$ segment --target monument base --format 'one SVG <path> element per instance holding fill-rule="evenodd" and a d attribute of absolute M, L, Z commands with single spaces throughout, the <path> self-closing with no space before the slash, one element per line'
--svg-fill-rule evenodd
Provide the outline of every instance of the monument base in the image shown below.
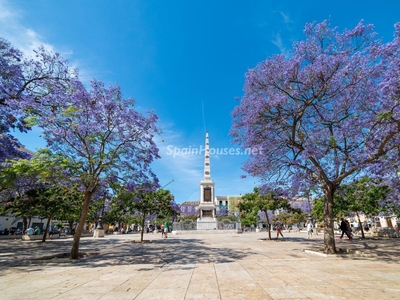
<path fill-rule="evenodd" d="M 93 238 L 98 238 L 105 237 L 105 230 L 103 229 L 95 229 L 93 236 Z"/>
<path fill-rule="evenodd" d="M 197 230 L 217 230 L 218 228 L 218 223 L 216 219 L 212 218 L 200 218 L 202 219 L 197 219 Z"/>

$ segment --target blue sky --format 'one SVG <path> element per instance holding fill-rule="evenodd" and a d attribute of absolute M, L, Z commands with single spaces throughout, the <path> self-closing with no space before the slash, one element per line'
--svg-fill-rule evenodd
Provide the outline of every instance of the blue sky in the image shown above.
<path fill-rule="evenodd" d="M 315 1 L 240 1 L 234 0 L 216 1 L 174 0 L 166 1 L 144 0 L 140 1 L 74 0 L 65 1 L 43 0 L 28 1 L 16 0 L 0 0 L 0 35 L 8 40 L 16 47 L 27 53 L 41 44 L 60 53 L 80 70 L 81 78 L 85 81 L 95 78 L 108 84 L 119 83 L 125 97 L 135 97 L 139 111 L 154 109 L 159 117 L 159 125 L 163 130 L 162 137 L 157 138 L 161 159 L 155 162 L 153 167 L 162 185 L 174 180 L 167 188 L 171 190 L 178 203 L 199 198 L 199 186 L 203 171 L 203 155 L 169 155 L 171 149 L 197 148 L 204 144 L 205 130 L 209 132 L 211 148 L 227 148 L 234 147 L 228 134 L 231 126 L 231 112 L 241 96 L 245 72 L 269 56 L 282 53 L 289 56 L 292 43 L 304 38 L 302 31 L 306 22 L 320 21 L 329 18 L 332 26 L 337 26 L 341 29 L 354 27 L 361 19 L 374 24 L 380 37 L 387 41 L 393 37 L 393 24 L 400 21 L 400 1 L 393 0 L 371 1 L 324 1 L 319 4 Z M 234 195 L 243 194 L 252 190 L 257 180 L 249 178 L 241 180 L 241 165 L 247 155 L 213 155 L 211 159 L 211 177 L 215 182 L 216 195 Z M 16 134 L 23 144 L 30 150 L 45 146 L 45 142 L 39 137 L 40 132 L 35 130 L 26 135 Z"/>

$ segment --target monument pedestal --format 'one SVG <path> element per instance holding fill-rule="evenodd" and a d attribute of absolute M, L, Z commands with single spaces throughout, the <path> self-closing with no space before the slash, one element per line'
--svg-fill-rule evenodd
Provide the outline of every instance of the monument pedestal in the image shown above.
<path fill-rule="evenodd" d="M 197 230 L 217 230 L 218 228 L 218 223 L 216 219 L 212 218 L 200 218 L 202 219 L 197 219 Z"/>
<path fill-rule="evenodd" d="M 93 238 L 98 238 L 105 237 L 105 230 L 103 229 L 95 229 L 93 236 Z"/>

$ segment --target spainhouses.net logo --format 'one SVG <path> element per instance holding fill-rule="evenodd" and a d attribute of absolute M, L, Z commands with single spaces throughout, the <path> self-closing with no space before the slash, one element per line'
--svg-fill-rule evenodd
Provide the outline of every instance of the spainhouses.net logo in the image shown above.
<path fill-rule="evenodd" d="M 218 155 L 218 156 L 225 155 L 258 155 L 262 154 L 262 148 L 260 147 L 241 149 L 243 148 L 237 148 L 232 147 L 228 148 L 209 148 L 209 156 Z M 166 153 L 168 155 L 172 155 L 174 158 L 178 156 L 195 155 L 205 155 L 206 149 L 205 147 L 201 145 L 198 147 L 177 147 L 172 145 L 168 145 Z"/>

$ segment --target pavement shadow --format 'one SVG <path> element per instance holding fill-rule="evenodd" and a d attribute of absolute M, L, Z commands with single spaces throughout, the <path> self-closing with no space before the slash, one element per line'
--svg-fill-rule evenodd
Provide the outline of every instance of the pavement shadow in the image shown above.
<path fill-rule="evenodd" d="M 355 260 L 361 260 L 384 261 L 388 263 L 392 263 L 399 264 L 400 250 L 400 238 L 389 238 L 381 237 L 377 238 L 373 237 L 368 237 L 364 239 L 360 237 L 354 237 L 352 241 L 345 239 L 341 240 L 335 239 L 335 247 L 349 252 L 347 253 L 343 253 L 338 254 L 341 258 Z M 285 239 L 279 242 L 295 242 L 300 246 L 294 250 L 311 250 L 324 247 L 324 243 L 323 239 L 310 239 L 299 237 L 285 237 Z"/>
<path fill-rule="evenodd" d="M 89 264 L 88 267 L 106 266 L 112 264 L 122 265 L 127 264 L 149 264 L 161 266 L 171 264 L 186 265 L 202 263 L 228 263 L 256 253 L 249 251 L 239 251 L 228 248 L 214 248 L 205 243 L 201 240 L 195 239 L 170 239 L 168 240 L 160 240 L 149 243 L 125 243 L 118 246 L 119 253 L 125 253 L 128 255 L 119 255 L 116 257 L 114 252 L 103 253 L 99 256 L 94 256 L 87 260 Z"/>
<path fill-rule="evenodd" d="M 119 265 L 147 264 L 159 267 L 171 264 L 186 265 L 202 263 L 228 263 L 256 253 L 248 250 L 240 251 L 229 248 L 214 248 L 199 239 L 174 239 L 172 238 L 142 243 L 126 240 L 111 239 L 107 240 L 93 240 L 81 241 L 80 246 L 80 252 L 84 253 L 93 254 L 100 253 L 97 255 L 92 255 L 76 260 L 72 260 L 68 258 L 61 258 L 61 254 L 70 252 L 71 242 L 44 243 L 33 243 L 27 247 L 23 244 L 21 247 L 15 246 L 13 257 L 8 257 L 8 260 L 0 261 L 0 267 L 4 270 L 8 268 L 19 267 L 34 265 L 48 265 L 60 267 L 73 266 L 81 266 L 87 268 L 92 268 Z"/>

